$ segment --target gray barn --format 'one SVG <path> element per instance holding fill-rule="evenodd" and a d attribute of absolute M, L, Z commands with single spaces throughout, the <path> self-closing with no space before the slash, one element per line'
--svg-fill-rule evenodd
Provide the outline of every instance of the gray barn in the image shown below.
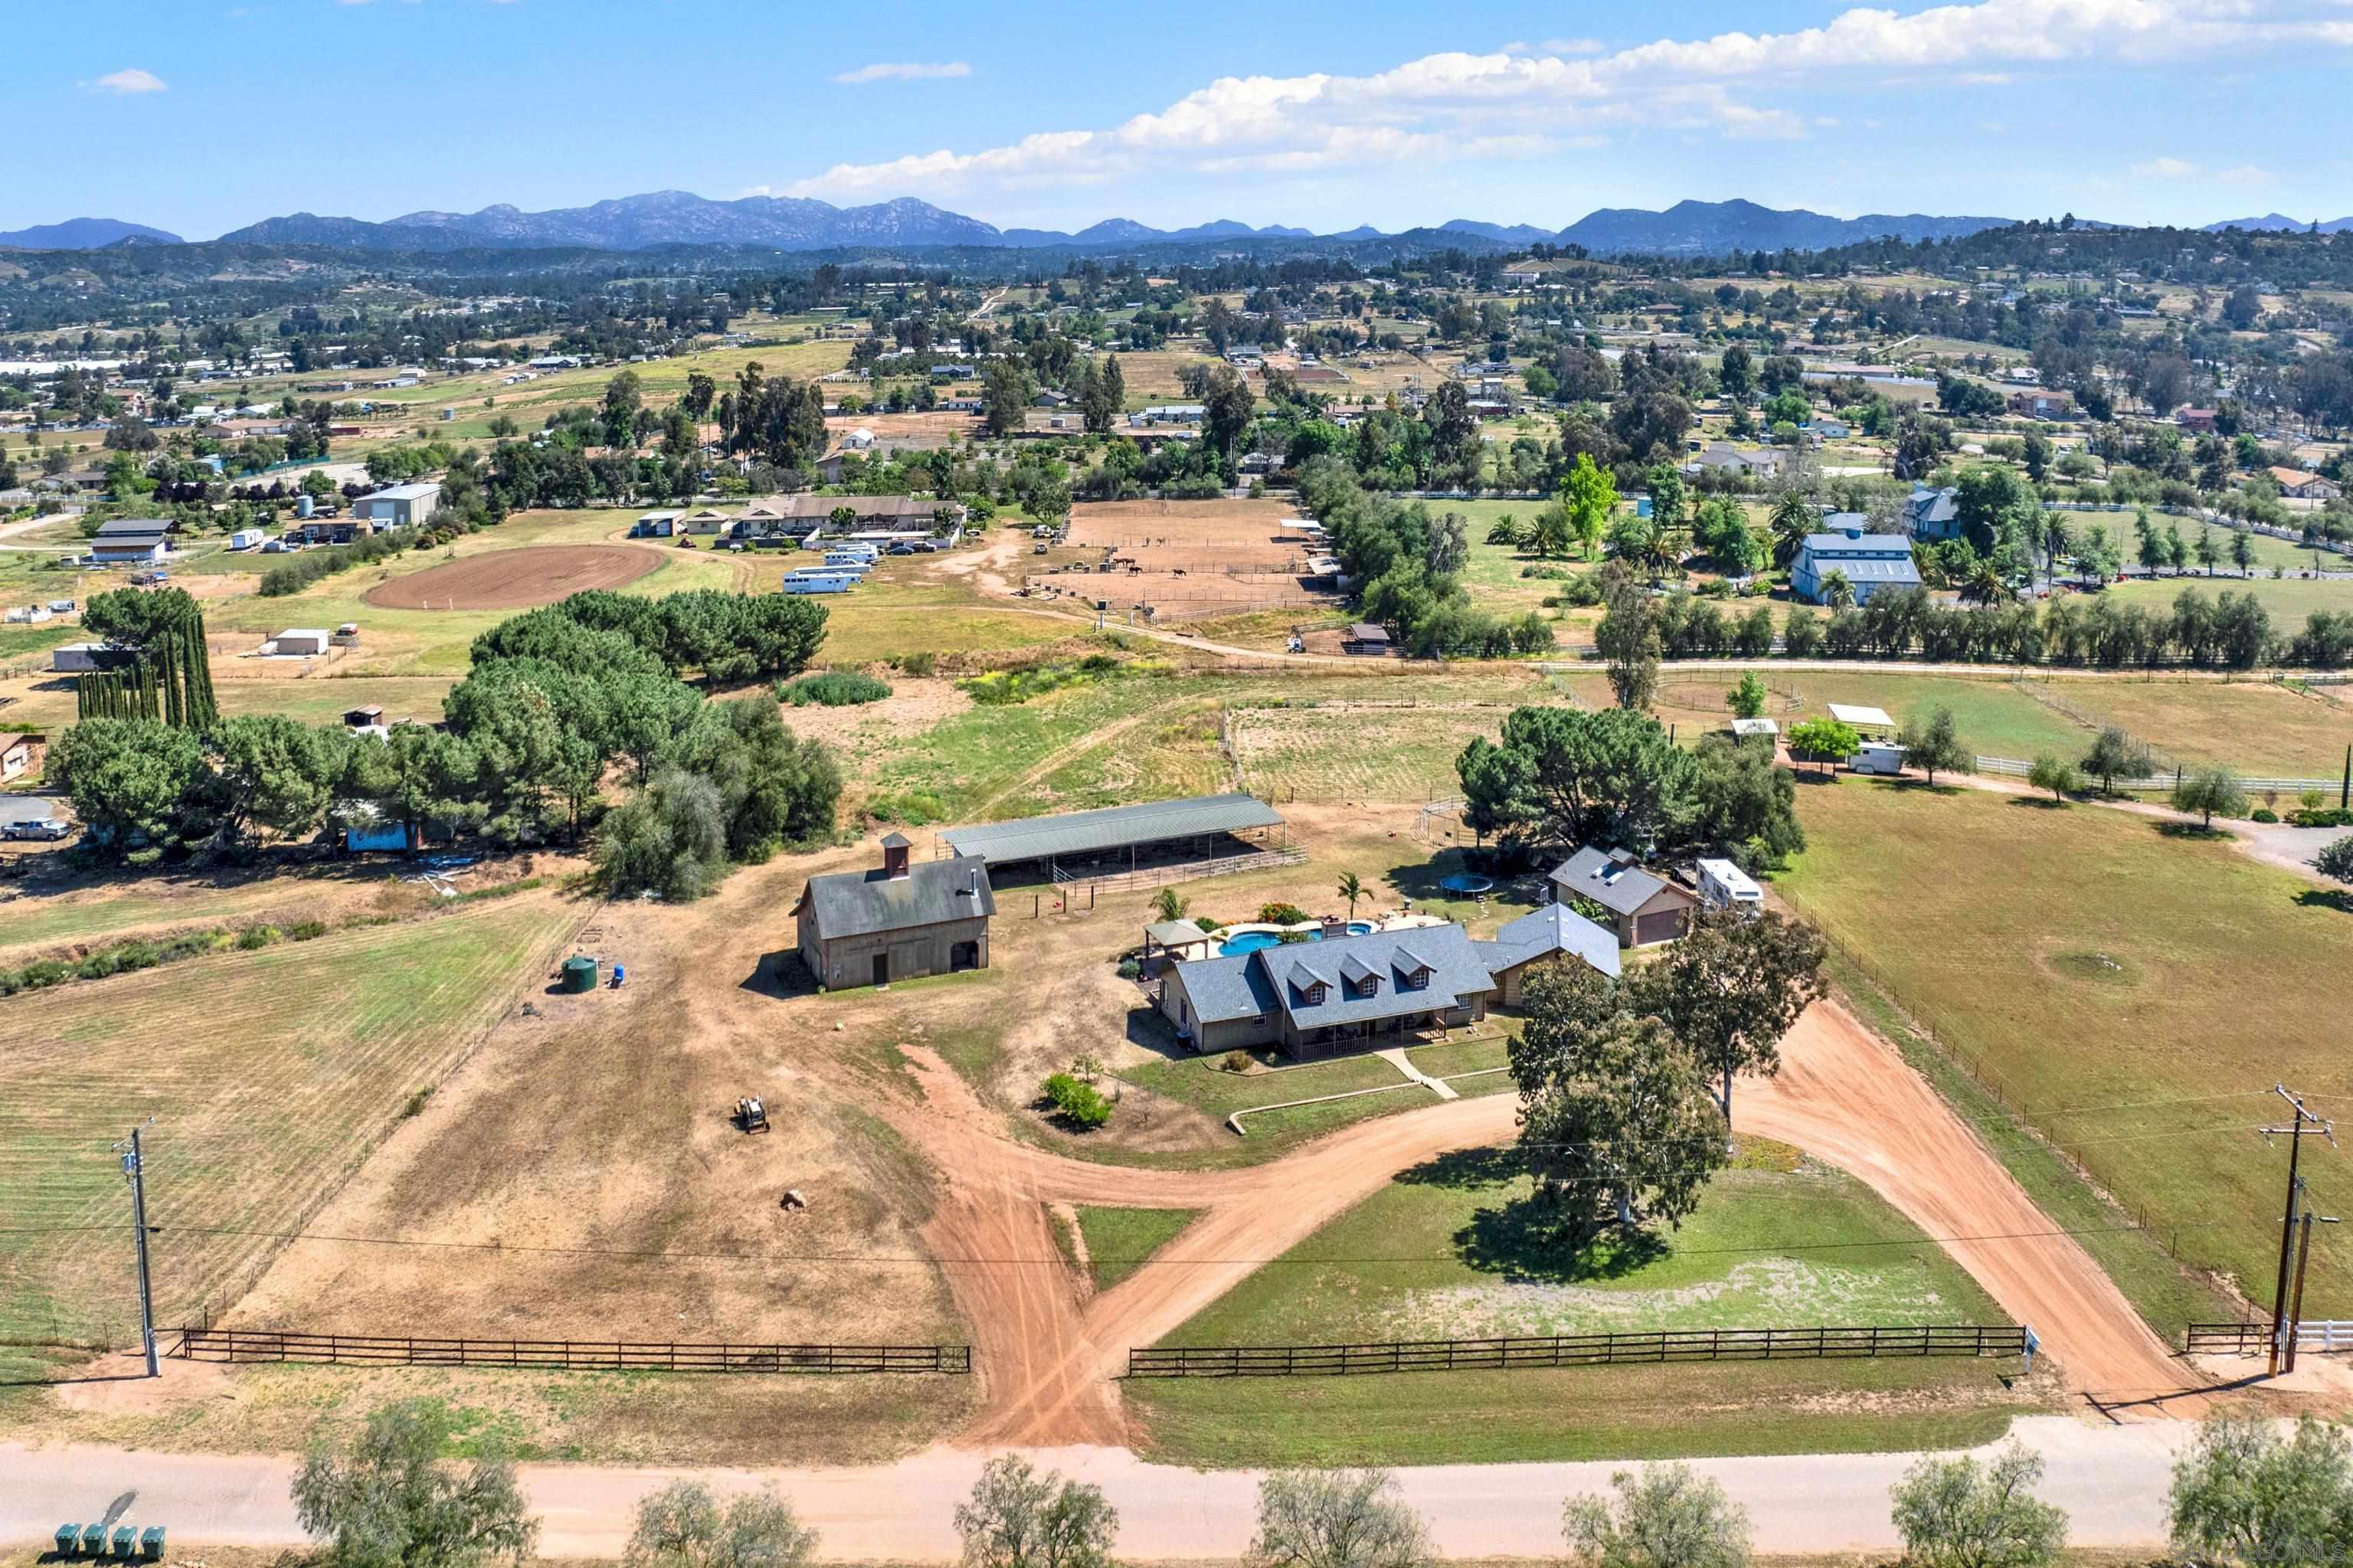
<path fill-rule="evenodd" d="M 797 925 L 797 950 L 818 983 L 828 989 L 840 989 L 988 967 L 988 922 L 997 910 L 985 861 L 965 855 L 911 865 L 909 841 L 894 832 L 882 841 L 883 863 L 879 869 L 811 877 L 793 910 Z"/>

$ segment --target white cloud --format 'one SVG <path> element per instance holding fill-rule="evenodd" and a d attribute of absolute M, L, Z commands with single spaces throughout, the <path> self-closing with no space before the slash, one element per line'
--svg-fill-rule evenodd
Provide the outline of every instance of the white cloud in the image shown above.
<path fill-rule="evenodd" d="M 2161 156 L 2131 165 L 2129 173 L 2136 177 L 2148 179 L 2187 179 L 2198 176 L 2202 171 L 2198 164 L 2169 156 Z"/>
<path fill-rule="evenodd" d="M 1600 40 L 1590 37 L 1557 37 L 1545 40 L 1539 47 L 1542 53 L 1557 56 L 1577 56 L 1597 55 L 1605 52 L 1606 47 Z"/>
<path fill-rule="evenodd" d="M 87 84 L 95 90 L 117 95 L 137 95 L 164 91 L 167 84 L 161 79 L 144 69 L 131 68 L 106 74 Z"/>
<path fill-rule="evenodd" d="M 932 63 L 919 62 L 877 62 L 835 75 L 831 79 L 837 83 L 856 85 L 883 80 L 902 80 L 963 78 L 971 75 L 971 65 L 963 61 Z"/>
<path fill-rule="evenodd" d="M 1578 37 L 1509 45 L 1493 53 L 1439 52 L 1363 76 L 1227 77 L 1116 125 L 1039 132 L 1005 144 L 972 150 L 942 148 L 869 164 L 843 164 L 782 187 L 790 195 L 867 196 L 920 189 L 935 195 L 1160 173 L 1320 170 L 1532 155 L 1607 132 L 1642 126 L 1732 138 L 1805 136 L 1807 116 L 1780 106 L 1790 93 L 1872 89 L 1893 72 L 1935 72 L 1939 82 L 1989 86 L 2010 79 L 2013 69 L 2087 62 L 2199 61 L 2271 49 L 2353 45 L 2353 24 L 2273 18 L 2275 0 L 1965 0 L 1911 12 L 1857 5 L 1816 26 L 1778 34 L 1728 32 L 1695 40 L 1663 39 L 1609 53 Z M 871 66 L 836 79 L 867 80 L 935 68 Z"/>
<path fill-rule="evenodd" d="M 2237 185 L 2263 185 L 2275 183 L 2280 176 L 2273 171 L 2252 164 L 2242 164 L 2221 169 L 2213 176 L 2218 183 Z"/>

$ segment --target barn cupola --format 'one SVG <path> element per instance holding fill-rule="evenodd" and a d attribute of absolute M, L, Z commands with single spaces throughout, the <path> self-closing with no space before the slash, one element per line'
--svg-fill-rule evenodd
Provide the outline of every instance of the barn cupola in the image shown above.
<path fill-rule="evenodd" d="M 901 833 L 893 832 L 881 841 L 884 874 L 887 880 L 902 880 L 910 876 L 910 853 L 912 846 L 910 841 Z"/>

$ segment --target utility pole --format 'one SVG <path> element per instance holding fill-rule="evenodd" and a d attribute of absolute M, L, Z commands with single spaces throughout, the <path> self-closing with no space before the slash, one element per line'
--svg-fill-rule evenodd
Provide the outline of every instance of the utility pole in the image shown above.
<path fill-rule="evenodd" d="M 2275 1291 L 2268 1375 L 2278 1376 L 2283 1370 L 2284 1358 L 2292 1366 L 2293 1358 L 2290 1293 L 2292 1263 L 2294 1258 L 2303 1185 L 2299 1173 L 2301 1139 L 2310 1131 L 2325 1136 L 2334 1148 L 2333 1123 L 2310 1113 L 2300 1097 L 2275 1083 L 2274 1092 L 2294 1107 L 2294 1122 L 2287 1128 L 2267 1127 L 2258 1129 L 2268 1139 L 2284 1135 L 2291 1139 L 2291 1159 Z"/>
<path fill-rule="evenodd" d="M 2314 1215 L 2308 1209 L 2303 1213 L 2288 1333 L 2285 1348 L 2284 1371 L 2292 1373 L 2295 1367 L 2301 1320 L 2301 1310 L 2312 1235 L 2312 1226 L 2316 1223 L 2333 1224 L 2340 1222 L 2337 1216 Z"/>
<path fill-rule="evenodd" d="M 114 1146 L 122 1155 L 122 1168 L 131 1186 L 137 1264 L 142 1343 L 148 1378 L 160 1376 L 153 1320 L 148 1237 L 149 1232 L 144 1207 L 143 1175 L 142 1125 L 132 1128 L 126 1143 Z"/>

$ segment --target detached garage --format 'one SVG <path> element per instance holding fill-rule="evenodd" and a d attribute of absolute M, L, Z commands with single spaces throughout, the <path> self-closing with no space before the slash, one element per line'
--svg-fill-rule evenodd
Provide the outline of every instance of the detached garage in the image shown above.
<path fill-rule="evenodd" d="M 290 629 L 280 632 L 271 641 L 271 651 L 274 654 L 308 656 L 326 653 L 331 644 L 331 633 L 323 629 Z"/>
<path fill-rule="evenodd" d="M 1607 853 L 1588 845 L 1550 874 L 1556 902 L 1562 905 L 1584 898 L 1609 913 L 1621 948 L 1638 948 L 1676 939 L 1685 934 L 1698 900 L 1691 893 L 1636 867 L 1624 851 Z"/>

